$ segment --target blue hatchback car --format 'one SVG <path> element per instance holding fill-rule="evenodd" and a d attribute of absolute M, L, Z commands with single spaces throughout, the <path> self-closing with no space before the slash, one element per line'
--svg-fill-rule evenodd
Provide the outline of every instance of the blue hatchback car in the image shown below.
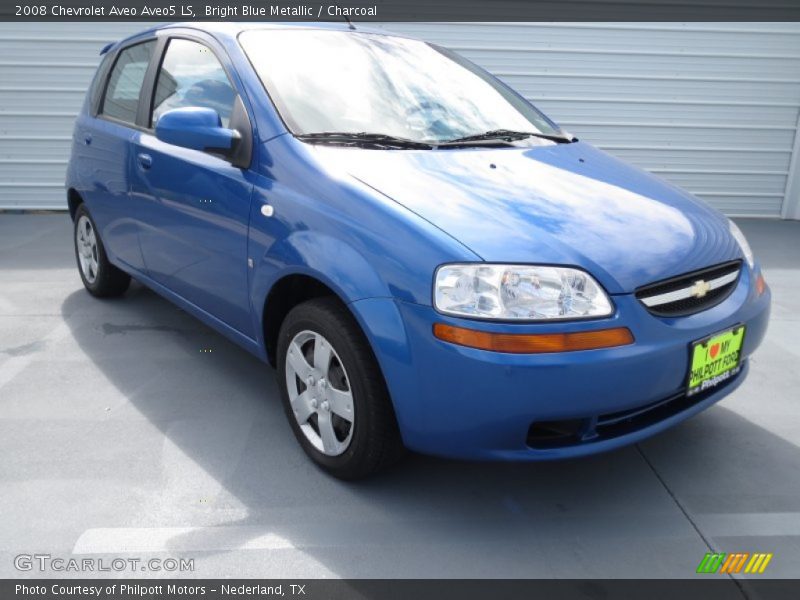
<path fill-rule="evenodd" d="M 335 476 L 352 479 L 369 475 L 395 461 L 405 449 L 464 459 L 540 460 L 588 455 L 641 440 L 706 409 L 739 386 L 767 327 L 771 296 L 744 236 L 731 221 L 692 196 L 573 137 L 499 80 L 452 52 L 421 41 L 345 25 L 193 24 L 154 28 L 107 47 L 75 128 L 67 185 L 79 273 L 88 292 L 101 297 L 122 295 L 132 276 L 276 368 L 285 409 L 297 439 L 313 461 Z"/>

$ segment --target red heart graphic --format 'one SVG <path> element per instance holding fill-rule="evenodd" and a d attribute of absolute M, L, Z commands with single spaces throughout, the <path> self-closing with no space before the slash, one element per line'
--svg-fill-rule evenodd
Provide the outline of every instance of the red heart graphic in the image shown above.
<path fill-rule="evenodd" d="M 709 351 L 711 358 L 714 359 L 717 355 L 720 349 L 720 345 L 721 344 L 717 343 L 712 346 L 711 347 Z"/>

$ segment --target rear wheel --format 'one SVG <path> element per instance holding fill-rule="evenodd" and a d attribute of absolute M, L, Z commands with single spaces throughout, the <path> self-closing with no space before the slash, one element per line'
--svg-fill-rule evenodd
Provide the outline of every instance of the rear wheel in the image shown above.
<path fill-rule="evenodd" d="M 122 295 L 130 285 L 130 276 L 110 263 L 108 259 L 99 233 L 85 205 L 81 204 L 76 210 L 74 225 L 74 246 L 79 272 L 84 285 L 91 294 L 98 297 L 110 297 Z"/>
<path fill-rule="evenodd" d="M 285 410 L 297 439 L 312 460 L 332 475 L 344 479 L 358 479 L 374 474 L 395 462 L 404 453 L 394 413 L 382 374 L 363 334 L 348 310 L 334 298 L 319 298 L 299 305 L 289 312 L 281 327 L 278 343 L 278 374 Z"/>

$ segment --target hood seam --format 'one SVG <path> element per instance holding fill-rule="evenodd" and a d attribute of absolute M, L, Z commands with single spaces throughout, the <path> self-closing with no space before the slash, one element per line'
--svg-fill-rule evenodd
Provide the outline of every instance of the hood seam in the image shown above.
<path fill-rule="evenodd" d="M 364 185 L 406 210 L 410 213 L 413 214 L 439 231 L 451 239 L 471 253 L 482 262 L 486 262 L 486 260 L 474 250 L 462 241 L 428 219 L 374 186 L 356 176 L 349 172 L 350 176 Z"/>

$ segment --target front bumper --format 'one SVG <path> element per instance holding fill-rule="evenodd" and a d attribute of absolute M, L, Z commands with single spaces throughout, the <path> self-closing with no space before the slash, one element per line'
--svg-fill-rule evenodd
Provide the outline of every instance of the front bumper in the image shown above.
<path fill-rule="evenodd" d="M 398 301 L 374 299 L 354 303 L 354 309 L 374 347 L 389 387 L 404 440 L 409 448 L 428 454 L 471 459 L 533 460 L 573 457 L 613 449 L 648 437 L 707 408 L 738 387 L 747 374 L 747 360 L 765 336 L 770 306 L 770 291 L 756 295 L 754 274 L 745 269 L 735 290 L 723 303 L 700 313 L 676 319 L 655 318 L 631 295 L 613 296 L 617 311 L 611 319 L 539 324 L 503 324 L 446 317 L 430 307 Z M 534 355 L 503 354 L 453 345 L 436 339 L 431 332 L 434 322 L 494 332 L 543 333 L 629 327 L 635 338 L 634 344 L 606 349 Z M 724 385 L 689 399 L 683 396 L 689 363 L 690 343 L 740 323 L 746 324 L 742 371 Z M 556 422 L 574 430 L 567 436 L 551 440 L 537 437 L 542 425 Z"/>

